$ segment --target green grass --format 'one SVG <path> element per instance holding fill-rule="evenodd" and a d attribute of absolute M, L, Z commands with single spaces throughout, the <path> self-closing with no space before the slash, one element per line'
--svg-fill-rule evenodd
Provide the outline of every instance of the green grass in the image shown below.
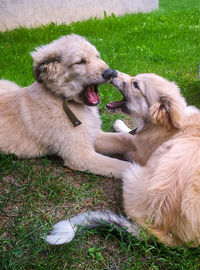
<path fill-rule="evenodd" d="M 200 6 L 200 1 L 198 0 L 159 0 L 159 8 L 161 12 L 173 12 L 178 10 L 187 9 L 199 8 Z"/>
<path fill-rule="evenodd" d="M 114 179 L 110 179 L 89 174 L 74 172 L 63 167 L 61 160 L 55 157 L 49 157 L 25 160 L 19 160 L 14 156 L 1 154 L 0 160 L 0 269 L 123 269 L 200 269 L 200 249 L 169 248 L 159 243 L 155 239 L 139 241 L 126 234 L 116 233 L 111 230 L 94 230 L 86 232 L 83 236 L 77 236 L 71 244 L 56 247 L 48 246 L 41 237 L 48 231 L 55 222 L 63 218 L 67 218 L 86 210 L 91 209 L 96 210 L 109 208 L 114 211 L 123 213 L 121 193 L 121 181 Z M 29 53 L 37 46 L 51 41 L 65 34 L 76 33 L 85 36 L 98 48 L 102 57 L 111 67 L 133 75 L 142 72 L 154 72 L 178 83 L 184 95 L 189 103 L 200 107 L 200 84 L 198 76 L 198 67 L 200 60 L 200 1 L 172 1 L 160 0 L 160 10 L 149 14 L 138 14 L 119 17 L 111 16 L 101 20 L 90 20 L 86 22 L 74 23 L 69 26 L 52 24 L 34 29 L 26 29 L 22 28 L 0 34 L 0 77 L 14 81 L 23 86 L 33 83 L 32 66 L 32 60 Z M 104 108 L 107 102 L 119 98 L 120 94 L 109 85 L 101 86 L 101 105 L 103 125 L 104 130 L 111 131 L 113 122 L 119 116 L 107 114 Z"/>

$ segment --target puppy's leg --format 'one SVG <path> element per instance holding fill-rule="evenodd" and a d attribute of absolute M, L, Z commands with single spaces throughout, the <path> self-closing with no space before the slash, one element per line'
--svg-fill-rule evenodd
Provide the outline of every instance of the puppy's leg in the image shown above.
<path fill-rule="evenodd" d="M 130 163 L 125 161 L 120 160 L 113 158 L 108 157 L 95 152 L 95 151 L 87 149 L 79 149 L 79 153 L 73 153 L 73 158 L 71 155 L 69 160 L 66 156 L 66 158 L 64 158 L 64 165 L 69 167 L 75 170 L 92 172 L 91 173 L 105 176 L 112 177 L 120 178 L 122 174 L 122 173 L 126 168 L 130 166 Z"/>
<path fill-rule="evenodd" d="M 115 121 L 114 126 L 114 130 L 117 132 L 127 132 L 127 133 L 131 131 L 132 130 L 128 128 L 123 121 L 118 119 L 118 120 Z"/>
<path fill-rule="evenodd" d="M 148 190 L 150 183 L 150 171 L 148 174 L 148 171 L 143 167 L 137 164 L 133 164 L 131 168 L 127 168 L 124 172 L 122 176 L 123 184 L 123 189 L 124 205 L 126 213 L 129 217 L 133 218 L 137 218 L 140 220 L 145 220 L 148 216 L 148 209 L 150 209 L 150 200 Z"/>
<path fill-rule="evenodd" d="M 105 154 L 124 154 L 131 150 L 130 149 L 134 150 L 133 137 L 133 136 L 127 133 L 120 133 L 102 132 L 101 130 L 97 136 L 96 140 L 95 141 L 95 150 L 100 153 Z"/>

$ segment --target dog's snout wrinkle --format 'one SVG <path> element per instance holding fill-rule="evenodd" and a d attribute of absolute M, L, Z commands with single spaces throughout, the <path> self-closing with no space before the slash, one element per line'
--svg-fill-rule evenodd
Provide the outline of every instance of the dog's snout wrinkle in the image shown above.
<path fill-rule="evenodd" d="M 125 89 L 126 85 L 126 83 L 127 82 L 123 81 L 122 88 L 122 90 Z"/>

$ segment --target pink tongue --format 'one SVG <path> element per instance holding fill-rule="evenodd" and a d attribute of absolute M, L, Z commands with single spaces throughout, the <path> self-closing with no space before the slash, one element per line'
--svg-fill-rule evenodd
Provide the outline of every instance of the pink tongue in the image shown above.
<path fill-rule="evenodd" d="M 107 108 L 114 109 L 121 107 L 123 105 L 123 101 L 116 101 L 118 102 L 113 102 L 109 103 L 105 106 L 107 106 Z"/>
<path fill-rule="evenodd" d="M 98 104 L 100 100 L 100 98 L 98 94 L 98 93 L 95 92 L 94 86 L 90 86 L 86 88 L 88 89 L 86 91 L 87 97 L 87 101 L 92 104 Z"/>

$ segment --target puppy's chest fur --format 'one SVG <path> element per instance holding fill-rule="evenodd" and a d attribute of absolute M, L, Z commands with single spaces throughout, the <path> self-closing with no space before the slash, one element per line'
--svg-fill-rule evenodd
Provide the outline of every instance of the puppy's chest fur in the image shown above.
<path fill-rule="evenodd" d="M 101 125 L 101 122 L 98 111 L 96 107 L 89 107 L 82 104 L 78 104 L 73 102 L 69 102 L 68 105 L 71 110 L 82 124 L 76 127 L 75 128 L 69 118 L 64 111 L 63 106 L 63 100 L 52 100 L 52 102 L 47 101 L 47 102 L 36 104 L 34 105 L 39 106 L 38 110 L 40 110 L 39 115 L 37 115 L 37 108 L 33 114 L 31 110 L 30 116 L 30 120 L 26 121 L 28 125 L 33 125 L 29 127 L 34 133 L 34 130 L 40 130 L 43 137 L 43 141 L 45 142 L 45 137 L 48 137 L 48 145 L 49 143 L 49 139 L 50 135 L 53 141 L 54 139 L 56 144 L 60 140 L 60 144 L 64 144 L 68 141 L 68 147 L 70 146 L 70 142 L 74 141 L 78 142 L 83 140 L 88 143 L 92 143 L 100 129 Z M 34 126 L 37 125 L 37 127 Z"/>
<path fill-rule="evenodd" d="M 5 103 L 4 109 L 0 110 L 0 123 L 3 122 L 0 128 L 0 150 L 9 153 L 9 152 L 14 153 L 21 157 L 36 156 L 46 154 L 59 153 L 62 148 L 71 151 L 74 146 L 79 147 L 83 142 L 87 145 L 92 145 L 101 126 L 101 122 L 97 108 L 74 103 L 69 103 L 69 107 L 81 122 L 81 125 L 74 127 L 63 109 L 63 100 L 44 92 L 42 89 L 33 90 L 32 86 L 29 88 L 25 88 L 18 90 L 20 91 L 7 96 L 7 106 Z M 9 132 L 10 136 L 6 136 Z"/>

